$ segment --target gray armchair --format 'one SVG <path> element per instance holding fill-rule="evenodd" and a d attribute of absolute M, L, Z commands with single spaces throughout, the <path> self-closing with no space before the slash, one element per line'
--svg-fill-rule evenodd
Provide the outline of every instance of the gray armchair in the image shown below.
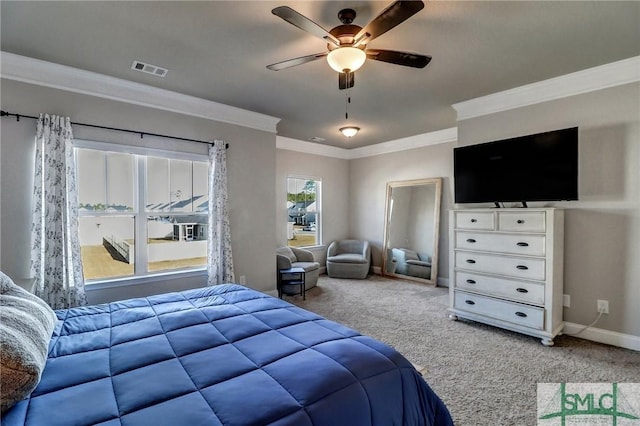
<path fill-rule="evenodd" d="M 354 240 L 341 240 L 332 242 L 328 247 L 326 264 L 328 276 L 338 278 L 365 279 L 368 275 L 371 262 L 371 249 L 368 241 Z"/>
<path fill-rule="evenodd" d="M 319 275 L 320 267 L 319 263 L 314 260 L 313 254 L 309 251 L 304 249 L 293 247 L 281 247 L 276 250 L 277 264 L 278 271 L 295 267 L 301 268 L 305 270 L 305 289 L 307 290 L 317 285 Z"/>
<path fill-rule="evenodd" d="M 392 248 L 393 257 L 396 262 L 396 268 L 395 273 L 427 279 L 431 279 L 431 260 L 429 256 L 406 248 Z"/>

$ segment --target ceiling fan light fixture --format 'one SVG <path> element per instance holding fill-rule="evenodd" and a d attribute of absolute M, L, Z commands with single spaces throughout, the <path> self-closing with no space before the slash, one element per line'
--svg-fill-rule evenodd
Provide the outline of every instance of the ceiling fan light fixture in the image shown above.
<path fill-rule="evenodd" d="M 327 56 L 327 61 L 331 67 L 331 68 L 340 73 L 347 72 L 354 72 L 360 68 L 364 63 L 366 59 L 366 53 L 361 49 L 349 46 L 337 48 L 329 52 Z"/>
<path fill-rule="evenodd" d="M 339 129 L 339 130 L 345 137 L 350 138 L 354 136 L 359 132 L 360 128 L 355 126 L 346 126 Z"/>

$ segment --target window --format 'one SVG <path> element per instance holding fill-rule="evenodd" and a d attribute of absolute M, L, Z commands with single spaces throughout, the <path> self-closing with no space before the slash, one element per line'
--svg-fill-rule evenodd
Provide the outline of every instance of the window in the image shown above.
<path fill-rule="evenodd" d="M 287 234 L 288 246 L 302 247 L 318 245 L 322 244 L 320 236 L 321 214 L 321 181 L 314 178 L 292 177 L 287 177 L 287 211 L 288 215 L 287 226 Z"/>
<path fill-rule="evenodd" d="M 79 229 L 84 276 L 88 283 L 124 277 L 136 277 L 179 270 L 200 269 L 206 267 L 207 250 L 208 202 L 207 182 L 208 178 L 208 162 L 205 156 L 160 152 L 131 148 L 129 152 L 122 152 L 128 148 L 106 147 L 100 143 L 80 142 L 75 149 L 79 199 Z"/>

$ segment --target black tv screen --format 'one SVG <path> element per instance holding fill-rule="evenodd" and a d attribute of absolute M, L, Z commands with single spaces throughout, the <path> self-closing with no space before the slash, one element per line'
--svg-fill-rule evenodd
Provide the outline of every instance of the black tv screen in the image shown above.
<path fill-rule="evenodd" d="M 454 183 L 455 203 L 514 202 L 546 201 L 578 200 L 578 127 L 565 129 L 462 147 L 454 148 Z"/>

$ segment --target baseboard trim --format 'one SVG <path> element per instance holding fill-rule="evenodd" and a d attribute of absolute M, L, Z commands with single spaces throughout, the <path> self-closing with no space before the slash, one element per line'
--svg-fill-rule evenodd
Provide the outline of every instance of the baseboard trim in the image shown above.
<path fill-rule="evenodd" d="M 449 288 L 449 278 L 439 277 L 438 276 L 436 283 L 437 281 L 437 285 L 441 287 Z"/>
<path fill-rule="evenodd" d="M 620 347 L 637 351 L 640 351 L 640 337 L 592 327 L 590 327 L 579 334 L 574 337 L 576 337 L 596 342 Z M 585 326 L 579 324 L 568 322 L 564 322 L 564 329 L 563 333 L 569 335 L 579 332 Z"/>

